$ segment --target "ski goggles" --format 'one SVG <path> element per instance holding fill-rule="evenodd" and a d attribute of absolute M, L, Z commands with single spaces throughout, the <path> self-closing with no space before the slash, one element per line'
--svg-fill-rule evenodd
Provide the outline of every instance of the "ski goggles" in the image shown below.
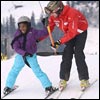
<path fill-rule="evenodd" d="M 46 14 L 50 15 L 52 12 L 52 10 L 51 10 L 46 7 L 44 9 Z"/>
<path fill-rule="evenodd" d="M 60 7 L 56 8 L 55 10 L 51 10 L 46 7 L 45 8 L 45 13 L 49 15 L 53 13 L 59 14 L 61 11 Z"/>

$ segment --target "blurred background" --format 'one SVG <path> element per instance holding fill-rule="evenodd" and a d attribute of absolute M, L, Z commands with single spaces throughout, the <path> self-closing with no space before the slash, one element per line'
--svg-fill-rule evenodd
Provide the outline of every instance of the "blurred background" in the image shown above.
<path fill-rule="evenodd" d="M 1 1 L 1 58 L 4 59 L 8 59 L 14 55 L 15 53 L 13 49 L 11 47 L 11 45 L 10 45 L 14 35 L 15 30 L 16 32 L 17 26 L 17 21 L 19 17 L 24 15 L 29 17 L 31 20 L 32 27 L 34 27 L 38 29 L 41 29 L 43 26 L 41 22 L 41 20 L 43 16 L 42 10 L 39 3 L 41 3 L 42 8 L 43 8 L 47 5 L 49 1 L 14 1 Z M 99 1 L 63 1 L 64 5 L 68 4 L 69 5 L 81 11 L 86 17 L 89 23 L 89 29 L 87 42 L 86 46 L 85 53 L 92 54 L 98 54 L 99 52 Z M 38 45 L 38 49 L 37 54 L 42 55 L 49 55 L 54 54 L 52 49 L 50 47 L 51 42 L 50 41 L 49 36 L 48 38 L 44 40 L 37 44 Z M 55 27 L 55 28 L 52 34 L 55 41 L 57 41 L 63 35 L 62 31 Z M 64 45 L 60 46 L 58 50 L 57 49 L 58 54 L 61 54 L 64 48 Z"/>

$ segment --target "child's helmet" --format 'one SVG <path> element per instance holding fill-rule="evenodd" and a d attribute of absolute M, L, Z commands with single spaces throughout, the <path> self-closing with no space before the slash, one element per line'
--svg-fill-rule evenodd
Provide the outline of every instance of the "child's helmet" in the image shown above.
<path fill-rule="evenodd" d="M 18 21 L 18 27 L 20 23 L 27 23 L 30 27 L 31 25 L 31 21 L 27 16 L 23 16 L 19 18 Z"/>

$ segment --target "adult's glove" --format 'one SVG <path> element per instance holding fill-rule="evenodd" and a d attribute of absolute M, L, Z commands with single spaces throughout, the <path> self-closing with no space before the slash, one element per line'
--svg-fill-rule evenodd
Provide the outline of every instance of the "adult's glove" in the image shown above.
<path fill-rule="evenodd" d="M 58 48 L 61 44 L 60 40 L 59 40 L 55 42 L 53 47 L 52 43 L 51 46 L 51 48 L 54 49 L 58 49 Z"/>

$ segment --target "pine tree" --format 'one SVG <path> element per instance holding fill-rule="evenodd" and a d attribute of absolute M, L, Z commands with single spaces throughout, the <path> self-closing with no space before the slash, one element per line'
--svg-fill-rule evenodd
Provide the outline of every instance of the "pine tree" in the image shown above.
<path fill-rule="evenodd" d="M 9 33 L 9 21 L 7 16 L 5 26 L 5 34 L 8 35 L 9 35 L 10 31 Z"/>
<path fill-rule="evenodd" d="M 40 19 L 39 19 L 36 27 L 38 28 L 36 29 L 40 29 L 43 28 L 43 23 L 41 21 L 43 17 L 43 14 L 41 13 Z"/>
<path fill-rule="evenodd" d="M 32 27 L 36 27 L 35 19 L 34 12 L 32 12 L 31 21 L 31 25 Z"/>
<path fill-rule="evenodd" d="M 14 33 L 16 29 L 15 24 L 15 20 L 12 15 L 10 15 L 9 22 L 10 35 L 12 36 Z"/>
<path fill-rule="evenodd" d="M 1 24 L 1 35 L 4 35 L 4 27 L 2 23 Z"/>

